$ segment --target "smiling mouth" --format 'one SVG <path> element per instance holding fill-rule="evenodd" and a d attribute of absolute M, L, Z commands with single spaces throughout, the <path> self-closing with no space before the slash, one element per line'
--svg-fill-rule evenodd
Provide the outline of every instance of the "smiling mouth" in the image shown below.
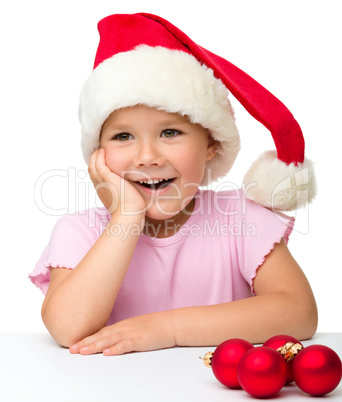
<path fill-rule="evenodd" d="M 155 180 L 139 181 L 135 182 L 146 188 L 152 189 L 153 190 L 157 190 L 162 189 L 168 186 L 172 183 L 175 178 L 170 178 L 172 179 L 163 179 Z"/>

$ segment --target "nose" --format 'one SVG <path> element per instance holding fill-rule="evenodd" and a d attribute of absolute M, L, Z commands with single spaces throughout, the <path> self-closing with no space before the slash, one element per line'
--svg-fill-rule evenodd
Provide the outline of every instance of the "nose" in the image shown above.
<path fill-rule="evenodd" d="M 165 159 L 160 149 L 157 144 L 153 143 L 153 141 L 144 141 L 143 143 L 139 144 L 135 161 L 135 167 L 150 166 L 163 166 L 165 162 Z"/>

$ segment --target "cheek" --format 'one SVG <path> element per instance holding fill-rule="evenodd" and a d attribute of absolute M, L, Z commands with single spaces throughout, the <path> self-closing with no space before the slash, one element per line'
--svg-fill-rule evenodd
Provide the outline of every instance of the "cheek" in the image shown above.
<path fill-rule="evenodd" d="M 124 152 L 118 152 L 118 150 L 115 150 L 109 149 L 105 147 L 106 159 L 106 164 L 109 168 L 111 170 L 115 173 L 119 174 L 123 170 L 128 170 L 129 163 L 129 159 L 127 156 Z"/>
<path fill-rule="evenodd" d="M 180 157 L 183 162 L 183 171 L 189 178 L 191 177 L 199 182 L 201 182 L 202 177 L 204 173 L 206 164 L 206 153 L 203 152 L 203 149 L 194 149 L 193 152 L 182 155 Z"/>

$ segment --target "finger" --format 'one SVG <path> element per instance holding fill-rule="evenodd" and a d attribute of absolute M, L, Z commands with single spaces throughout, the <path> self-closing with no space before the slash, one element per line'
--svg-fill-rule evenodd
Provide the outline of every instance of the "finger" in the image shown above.
<path fill-rule="evenodd" d="M 75 345 L 70 348 L 71 353 L 76 353 L 75 350 L 79 350 L 76 352 L 82 355 L 89 355 L 103 352 L 103 350 L 108 348 L 112 346 L 116 343 L 115 336 L 102 336 L 98 337 L 96 333 L 94 336 L 87 338 Z"/>
<path fill-rule="evenodd" d="M 101 148 L 97 148 L 91 155 L 89 159 L 89 165 L 93 164 L 91 163 L 94 162 L 96 160 L 98 153 L 100 149 Z"/>
<path fill-rule="evenodd" d="M 80 348 L 78 352 L 82 355 L 88 355 L 95 354 L 103 352 L 103 350 L 109 347 L 113 344 L 112 340 L 108 338 L 102 338 L 104 339 L 100 339 Z"/>
<path fill-rule="evenodd" d="M 111 171 L 106 164 L 105 157 L 105 152 L 103 148 L 100 148 L 95 160 L 95 168 L 96 172 L 100 175 L 102 179 L 107 180 L 109 180 L 110 176 L 108 176 L 112 173 Z"/>
<path fill-rule="evenodd" d="M 130 339 L 125 339 L 118 342 L 114 345 L 107 348 L 104 348 L 103 353 L 103 355 L 108 356 L 122 355 L 123 354 L 135 351 L 140 351 L 134 347 L 134 342 Z"/>
<path fill-rule="evenodd" d="M 94 151 L 90 158 L 88 166 L 88 172 L 91 179 L 94 184 L 95 185 L 101 181 L 101 178 L 98 173 L 96 169 L 96 160 L 98 156 L 99 150 L 98 148 L 96 151 Z"/>
<path fill-rule="evenodd" d="M 90 344 L 98 339 L 99 335 L 99 332 L 89 336 L 70 346 L 69 349 L 71 353 L 80 353 L 80 349 L 83 348 L 87 347 Z"/>
<path fill-rule="evenodd" d="M 87 346 L 86 345 L 85 340 L 83 340 L 81 341 L 76 343 L 70 346 L 69 349 L 70 353 L 75 354 L 79 354 L 80 352 L 81 347 Z"/>
<path fill-rule="evenodd" d="M 72 345 L 69 348 L 69 352 L 72 354 L 78 354 L 79 352 L 79 346 L 76 344 Z"/>

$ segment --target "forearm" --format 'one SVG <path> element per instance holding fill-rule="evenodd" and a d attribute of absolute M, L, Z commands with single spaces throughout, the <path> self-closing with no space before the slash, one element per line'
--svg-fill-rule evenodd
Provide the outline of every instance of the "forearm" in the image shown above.
<path fill-rule="evenodd" d="M 138 228 L 142 228 L 143 222 L 141 217 L 120 216 L 113 216 L 111 221 L 93 246 L 75 269 L 71 271 L 45 299 L 42 309 L 42 317 L 46 326 L 56 341 L 65 346 L 69 345 L 95 332 L 105 325 L 109 317 L 134 252 L 139 235 Z M 121 225 L 125 227 L 125 236 L 115 235 L 115 225 Z"/>
<path fill-rule="evenodd" d="M 262 266 L 258 268 L 257 274 L 253 281 L 254 289 L 257 296 L 227 303 L 205 306 L 187 307 L 152 313 L 127 319 L 102 329 L 92 336 L 85 339 L 73 346 L 72 353 L 90 354 L 102 352 L 106 355 L 114 355 L 137 351 L 151 350 L 176 346 L 212 346 L 217 345 L 228 339 L 235 338 L 242 338 L 254 343 L 262 343 L 269 338 L 278 334 L 286 334 L 294 336 L 299 340 L 307 339 L 313 336 L 316 330 L 317 322 L 317 307 L 311 288 L 304 274 L 288 251 L 284 241 L 274 246 L 273 251 L 267 256 Z"/>
<path fill-rule="evenodd" d="M 299 300 L 287 294 L 279 294 L 275 293 L 245 299 L 228 303 L 210 306 L 182 308 L 173 310 L 167 313 L 170 317 L 176 344 L 180 346 L 198 346 L 217 345 L 230 338 L 242 338 L 254 343 L 262 343 L 270 337 L 279 334 L 289 334 L 299 339 L 310 338 L 315 333 L 317 322 L 316 306 L 313 300 Z"/>

